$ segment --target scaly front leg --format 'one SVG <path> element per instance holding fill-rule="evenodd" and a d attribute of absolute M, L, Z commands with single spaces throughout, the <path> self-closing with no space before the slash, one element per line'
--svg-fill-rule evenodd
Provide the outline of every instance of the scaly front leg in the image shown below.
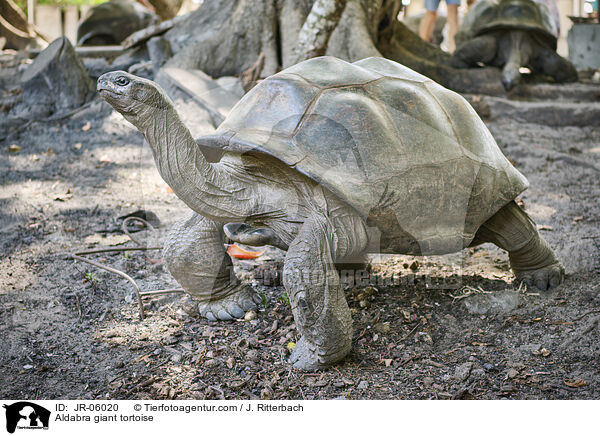
<path fill-rule="evenodd" d="M 169 271 L 178 282 L 195 300 L 199 301 L 199 313 L 211 321 L 222 320 L 229 320 L 243 317 L 247 311 L 257 308 L 260 298 L 253 289 L 239 281 L 233 271 L 232 261 L 225 251 L 224 244 L 223 224 L 216 222 L 194 213 L 192 215 L 178 222 L 173 228 L 163 251 L 163 256 Z"/>
<path fill-rule="evenodd" d="M 296 238 L 291 244 L 285 260 L 283 281 L 289 297 L 297 327 L 302 336 L 296 345 L 290 359 L 294 367 L 304 370 L 314 370 L 336 363 L 345 357 L 351 348 L 352 338 L 352 323 L 351 316 L 335 266 L 337 241 L 334 235 L 333 225 L 329 219 L 316 211 L 303 224 Z"/>

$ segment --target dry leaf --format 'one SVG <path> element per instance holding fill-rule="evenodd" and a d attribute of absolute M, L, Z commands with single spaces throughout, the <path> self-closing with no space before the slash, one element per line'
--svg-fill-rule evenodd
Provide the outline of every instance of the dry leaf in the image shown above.
<path fill-rule="evenodd" d="M 9 146 L 8 151 L 12 153 L 16 153 L 20 151 L 21 149 L 21 147 L 20 146 L 16 144 L 13 144 Z"/>
<path fill-rule="evenodd" d="M 392 363 L 393 359 L 382 359 L 381 358 L 380 363 L 383 363 L 386 367 L 390 367 Z"/>
<path fill-rule="evenodd" d="M 568 387 L 578 388 L 583 387 L 587 385 L 585 381 L 581 379 L 571 380 L 573 379 L 568 379 L 564 381 L 565 385 L 570 386 Z"/>
<path fill-rule="evenodd" d="M 81 130 L 85 132 L 90 130 L 91 126 L 91 124 L 89 120 L 81 129 Z"/>
<path fill-rule="evenodd" d="M 80 150 L 82 147 L 82 143 L 76 143 L 75 145 L 74 143 L 74 148 L 78 150 Z"/>

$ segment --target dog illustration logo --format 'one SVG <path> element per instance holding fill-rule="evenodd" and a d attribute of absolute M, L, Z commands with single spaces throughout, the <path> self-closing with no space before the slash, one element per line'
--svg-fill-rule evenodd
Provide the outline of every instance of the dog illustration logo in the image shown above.
<path fill-rule="evenodd" d="M 6 428 L 9 433 L 14 433 L 17 427 L 20 429 L 48 429 L 51 412 L 43 407 L 31 402 L 21 401 L 23 402 L 17 402 L 10 405 L 2 405 L 6 410 Z"/>

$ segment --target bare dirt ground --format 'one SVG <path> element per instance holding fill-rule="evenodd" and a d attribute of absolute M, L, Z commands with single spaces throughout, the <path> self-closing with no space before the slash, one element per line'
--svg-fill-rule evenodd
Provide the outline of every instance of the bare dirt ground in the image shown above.
<path fill-rule="evenodd" d="M 520 198 L 564 263 L 568 274 L 564 284 L 549 292 L 513 286 L 506 253 L 488 244 L 452 256 L 419 258 L 392 256 L 372 258 L 371 271 L 381 280 L 368 286 L 348 286 L 347 296 L 354 318 L 354 347 L 347 360 L 329 370 L 306 375 L 289 367 L 289 347 L 298 337 L 284 291 L 276 277 L 282 254 L 273 248 L 256 261 L 236 261 L 239 276 L 252 282 L 266 302 L 253 320 L 211 323 L 194 315 L 188 300 L 176 293 L 145 299 L 146 318 L 141 322 L 132 285 L 120 277 L 68 258 L 65 253 L 96 247 L 136 246 L 121 233 L 118 217 L 142 209 L 156 213 L 162 224 L 156 232 L 145 230 L 135 234 L 149 245 L 160 245 L 170 224 L 188 211 L 159 177 L 142 135 L 100 100 L 66 120 L 33 123 L 0 144 L 0 397 L 39 399 L 334 399 L 600 399 L 600 130 L 597 126 L 561 127 L 522 123 L 497 115 L 485 121 L 504 152 L 532 183 Z M 143 290 L 179 287 L 160 264 L 160 251 L 107 253 L 89 257 L 131 274 Z M 396 283 L 382 279 L 395 274 Z M 19 145 L 20 151 L 9 151 L 10 145 Z"/>

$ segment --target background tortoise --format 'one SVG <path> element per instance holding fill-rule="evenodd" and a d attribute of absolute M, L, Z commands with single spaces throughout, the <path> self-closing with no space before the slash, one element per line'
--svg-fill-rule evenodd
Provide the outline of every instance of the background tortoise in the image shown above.
<path fill-rule="evenodd" d="M 450 253 L 487 240 L 507 250 L 516 276 L 543 289 L 560 284 L 564 271 L 552 251 L 538 233 L 532 221 L 512 200 L 527 187 L 527 181 L 506 159 L 485 126 L 465 99 L 406 67 L 383 58 L 369 58 L 351 64 L 328 56 L 305 61 L 267 78 L 245 95 L 213 135 L 198 138 L 199 148 L 162 90 L 153 82 L 122 72 L 109 72 L 98 79 L 98 89 L 102 96 L 144 134 L 152 149 L 160 175 L 195 213 L 175 226 L 163 254 L 171 274 L 198 301 L 201 314 L 212 320 L 241 317 L 259 300 L 249 286 L 240 283 L 232 272 L 231 260 L 224 251 L 224 227 L 236 242 L 276 245 L 288 249 L 284 265 L 284 282 L 301 337 L 290 358 L 296 367 L 309 370 L 337 362 L 349 352 L 352 339 L 351 317 L 334 263 L 357 261 L 368 252 L 427 254 Z M 218 150 L 218 162 L 210 163 L 201 150 Z"/>
<path fill-rule="evenodd" d="M 523 0 L 478 0 L 465 17 L 456 37 L 457 49 L 452 57 L 454 66 L 463 68 L 477 65 L 479 63 L 502 67 L 502 82 L 506 90 L 511 89 L 520 82 L 519 67 L 528 67 L 533 71 L 553 77 L 556 82 L 577 81 L 577 71 L 571 63 L 556 53 L 557 41 L 559 34 L 558 12 L 552 0 L 543 1 Z"/>
<path fill-rule="evenodd" d="M 134 32 L 144 28 L 159 21 L 158 16 L 137 2 L 132 0 L 113 0 L 93 7 L 87 12 L 78 26 L 77 33 L 77 45 L 83 46 L 104 45 L 115 45 L 119 44 L 128 36 Z"/>

